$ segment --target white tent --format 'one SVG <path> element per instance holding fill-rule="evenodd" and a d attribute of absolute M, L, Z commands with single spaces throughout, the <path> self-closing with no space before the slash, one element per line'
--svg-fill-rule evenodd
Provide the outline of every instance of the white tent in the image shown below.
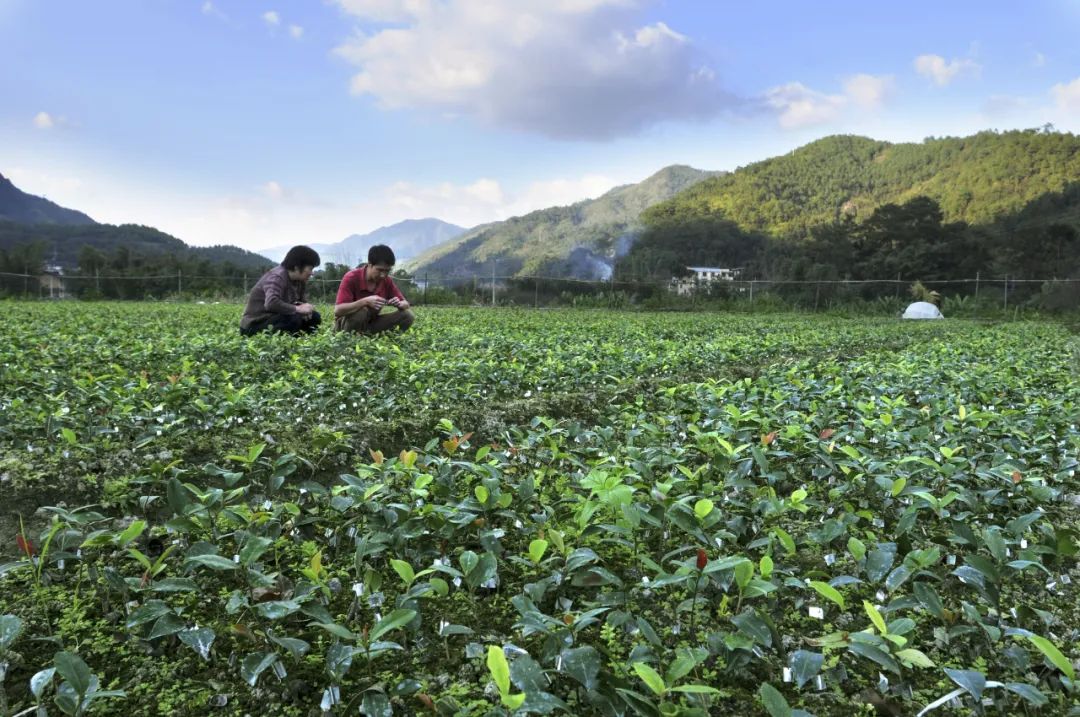
<path fill-rule="evenodd" d="M 903 319 L 943 319 L 944 317 L 937 306 L 929 302 L 919 301 L 911 304 L 907 307 L 902 316 Z"/>

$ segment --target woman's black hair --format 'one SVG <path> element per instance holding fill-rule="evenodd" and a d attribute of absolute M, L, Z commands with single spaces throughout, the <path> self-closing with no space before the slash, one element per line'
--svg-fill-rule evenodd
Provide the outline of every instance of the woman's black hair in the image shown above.
<path fill-rule="evenodd" d="M 316 251 L 307 246 L 301 245 L 292 247 L 287 253 L 281 264 L 289 271 L 298 270 L 308 267 L 317 267 L 321 263 L 319 255 Z"/>

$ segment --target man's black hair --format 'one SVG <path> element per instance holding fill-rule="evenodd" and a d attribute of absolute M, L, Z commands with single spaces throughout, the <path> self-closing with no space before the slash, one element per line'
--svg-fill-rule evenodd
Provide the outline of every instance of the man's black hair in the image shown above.
<path fill-rule="evenodd" d="M 292 247 L 287 253 L 281 264 L 289 271 L 300 270 L 306 267 L 318 267 L 321 263 L 319 255 L 316 251 L 307 246 L 301 245 Z"/>
<path fill-rule="evenodd" d="M 396 262 L 396 258 L 391 248 L 385 245 L 380 244 L 370 247 L 368 254 L 368 264 L 394 266 Z"/>

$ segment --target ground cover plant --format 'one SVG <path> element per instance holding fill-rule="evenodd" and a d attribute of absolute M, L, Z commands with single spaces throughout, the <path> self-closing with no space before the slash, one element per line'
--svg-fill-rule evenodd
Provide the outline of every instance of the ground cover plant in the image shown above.
<path fill-rule="evenodd" d="M 236 307 L 19 304 L 5 324 L 0 349 L 0 715 L 42 708 L 49 714 L 596 714 L 600 715 L 817 714 L 1077 714 L 1077 418 L 1076 357 L 1068 331 L 1053 325 L 886 321 L 591 312 L 424 310 L 416 332 L 374 340 L 326 334 L 304 339 L 236 336 Z"/>

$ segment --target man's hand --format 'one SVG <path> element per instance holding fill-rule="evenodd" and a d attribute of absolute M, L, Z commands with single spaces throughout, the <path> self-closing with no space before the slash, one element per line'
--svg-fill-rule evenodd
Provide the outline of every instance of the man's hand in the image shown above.
<path fill-rule="evenodd" d="M 369 308 L 376 311 L 380 311 L 386 303 L 386 300 L 382 297 L 377 295 L 373 295 L 360 300 Z"/>
<path fill-rule="evenodd" d="M 404 299 L 397 299 L 396 297 L 389 302 L 393 306 L 399 310 L 404 310 L 409 309 L 410 305 L 408 301 Z"/>
<path fill-rule="evenodd" d="M 301 315 L 308 316 L 312 314 L 314 310 L 314 306 L 309 303 L 303 303 L 296 306 L 296 312 Z"/>

